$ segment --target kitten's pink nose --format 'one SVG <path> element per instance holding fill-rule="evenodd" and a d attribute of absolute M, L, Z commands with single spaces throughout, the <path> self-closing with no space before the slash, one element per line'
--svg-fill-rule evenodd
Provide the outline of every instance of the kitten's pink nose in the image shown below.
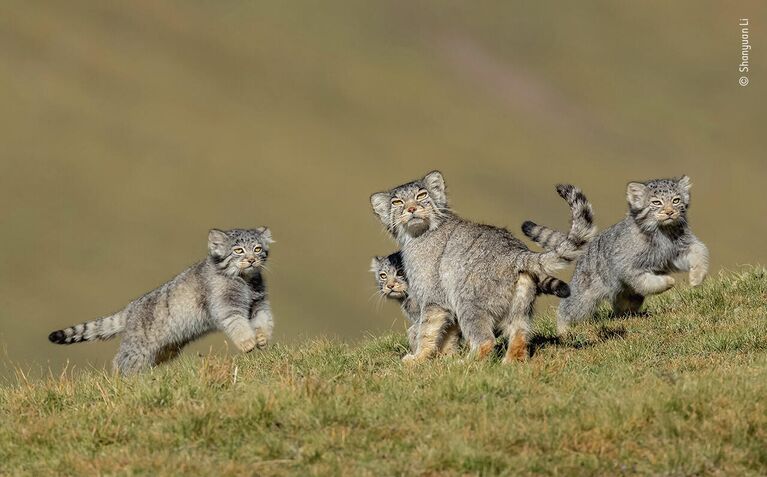
<path fill-rule="evenodd" d="M 252 263 L 251 264 L 255 262 L 257 260 L 253 257 L 249 258 L 247 258 L 248 262 Z"/>
<path fill-rule="evenodd" d="M 395 288 L 395 284 L 388 284 L 387 286 L 389 289 L 393 289 Z"/>
<path fill-rule="evenodd" d="M 407 211 L 412 214 L 413 213 L 416 211 L 416 207 L 415 206 L 411 206 L 407 208 Z"/>

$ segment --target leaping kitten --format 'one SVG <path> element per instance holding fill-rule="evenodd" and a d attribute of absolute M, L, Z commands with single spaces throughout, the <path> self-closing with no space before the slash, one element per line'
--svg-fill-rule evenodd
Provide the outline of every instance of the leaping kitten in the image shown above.
<path fill-rule="evenodd" d="M 121 333 L 122 339 L 119 350 L 114 360 L 114 367 L 123 375 L 132 374 L 174 358 L 186 344 L 216 329 L 222 330 L 241 352 L 248 352 L 257 347 L 264 348 L 272 337 L 273 319 L 261 270 L 267 260 L 269 245 L 273 242 L 270 230 L 265 227 L 250 230 L 236 229 L 228 231 L 210 230 L 208 238 L 208 257 L 156 289 L 133 301 L 122 310 L 112 315 L 51 333 L 48 338 L 52 343 L 69 344 L 94 340 L 107 340 Z"/>
<path fill-rule="evenodd" d="M 708 249 L 690 230 L 687 219 L 691 184 L 688 176 L 676 179 L 659 179 L 646 182 L 630 182 L 627 187 L 628 214 L 622 221 L 605 230 L 589 244 L 585 254 L 578 259 L 571 283 L 572 295 L 560 303 L 558 317 L 558 330 L 563 333 L 570 323 L 590 316 L 601 301 L 608 300 L 612 302 L 614 314 L 636 313 L 640 309 L 646 296 L 661 293 L 674 286 L 675 280 L 668 273 L 688 270 L 690 284 L 695 287 L 702 283 L 708 272 L 709 256 Z M 524 234 L 548 249 L 564 237 L 563 233 L 530 222 L 523 225 Z"/>

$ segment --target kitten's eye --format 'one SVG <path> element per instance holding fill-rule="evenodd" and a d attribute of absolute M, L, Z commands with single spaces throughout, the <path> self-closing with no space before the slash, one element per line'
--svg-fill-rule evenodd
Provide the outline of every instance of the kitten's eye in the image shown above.
<path fill-rule="evenodd" d="M 660 200 L 655 200 L 651 201 L 651 204 L 655 206 L 659 206 L 663 204 L 662 203 Z"/>
<path fill-rule="evenodd" d="M 262 247 L 261 246 L 257 246 L 254 248 L 254 252 L 256 253 L 260 253 L 262 251 Z"/>
<path fill-rule="evenodd" d="M 400 199 L 394 198 L 396 199 L 392 199 L 391 204 L 394 206 L 400 206 L 404 205 L 404 201 L 403 201 Z"/>
<path fill-rule="evenodd" d="M 676 197 L 678 198 L 674 198 L 672 202 L 674 203 L 672 204 L 676 204 L 680 203 L 680 198 Z"/>
<path fill-rule="evenodd" d="M 426 199 L 428 196 L 428 192 L 424 190 L 422 191 L 421 191 L 417 194 L 416 199 L 420 201 Z"/>
<path fill-rule="evenodd" d="M 242 254 L 244 253 L 244 249 L 240 247 L 236 247 L 238 248 L 234 248 L 233 251 L 236 254 Z"/>
<path fill-rule="evenodd" d="M 382 273 L 379 274 L 379 277 L 383 280 L 385 280 L 387 278 L 387 274 L 382 272 Z"/>

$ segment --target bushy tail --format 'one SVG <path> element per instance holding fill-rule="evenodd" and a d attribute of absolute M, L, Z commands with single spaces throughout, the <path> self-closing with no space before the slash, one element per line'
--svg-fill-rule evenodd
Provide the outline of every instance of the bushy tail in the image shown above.
<path fill-rule="evenodd" d="M 543 247 L 546 251 L 542 253 L 530 252 L 523 255 L 523 268 L 535 273 L 549 275 L 559 269 L 563 268 L 583 254 L 585 247 L 593 238 L 596 234 L 597 229 L 593 222 L 593 214 L 592 207 L 585 196 L 577 187 L 567 184 L 556 186 L 557 193 L 569 204 L 571 211 L 570 231 L 566 234 L 547 227 L 538 225 L 530 221 L 523 222 L 522 229 L 524 234 Z"/>
<path fill-rule="evenodd" d="M 546 276 L 537 283 L 538 291 L 543 294 L 554 295 L 560 298 L 565 298 L 570 296 L 570 288 L 567 283 L 552 276 Z"/>
<path fill-rule="evenodd" d="M 121 312 L 116 314 L 72 326 L 65 329 L 52 332 L 48 337 L 49 341 L 58 344 L 71 344 L 83 341 L 100 340 L 108 340 L 124 330 L 125 322 Z"/>

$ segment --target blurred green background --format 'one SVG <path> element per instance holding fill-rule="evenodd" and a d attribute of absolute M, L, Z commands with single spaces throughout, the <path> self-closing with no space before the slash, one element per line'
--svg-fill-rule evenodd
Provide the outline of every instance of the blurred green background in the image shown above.
<path fill-rule="evenodd" d="M 565 227 L 568 209 L 552 190 L 562 180 L 580 185 L 592 201 L 601 229 L 621 219 L 626 181 L 689 174 L 694 182 L 691 220 L 694 231 L 711 247 L 714 270 L 765 261 L 764 240 L 767 233 L 765 104 L 767 3 L 759 1 L 537 2 L 394 1 L 390 2 L 6 1 L 0 6 L 0 156 L 2 228 L 0 243 L 0 344 L 5 367 L 59 371 L 68 359 L 72 367 L 102 366 L 110 361 L 118 341 L 62 347 L 47 343 L 49 331 L 113 312 L 205 256 L 208 228 L 270 225 L 276 238 L 268 276 L 279 342 L 296 342 L 320 334 L 351 340 L 405 326 L 396 304 L 376 304 L 369 257 L 395 250 L 367 206 L 369 194 L 440 168 L 445 175 L 454 208 L 465 217 L 518 229 L 524 219 Z M 741 17 L 752 20 L 750 86 L 738 86 Z M 192 352 L 227 352 L 223 335 L 216 334 L 191 347 Z"/>

